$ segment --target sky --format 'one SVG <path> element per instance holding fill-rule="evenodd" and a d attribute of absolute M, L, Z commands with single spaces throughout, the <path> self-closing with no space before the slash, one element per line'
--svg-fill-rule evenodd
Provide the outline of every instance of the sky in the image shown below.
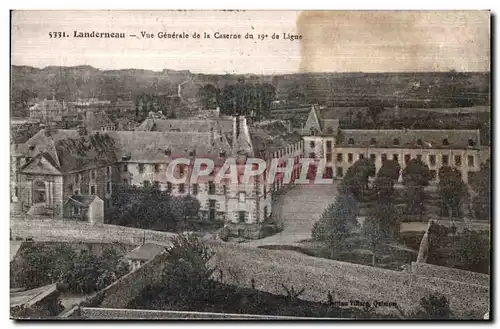
<path fill-rule="evenodd" d="M 13 11 L 11 25 L 11 64 L 38 67 L 88 65 L 101 69 L 123 69 L 130 68 L 158 70 L 189 70 L 197 73 L 218 74 L 233 73 L 280 74 L 306 72 L 404 72 L 427 71 L 490 71 L 490 13 L 486 11 L 253 11 L 101 11 Z M 105 32 L 126 33 L 126 39 L 73 38 L 74 32 Z M 160 39 L 158 32 L 188 33 L 190 39 Z M 241 40 L 214 39 L 215 32 L 226 34 L 241 34 Z M 66 32 L 67 38 L 49 38 L 49 32 Z M 283 39 L 288 35 L 302 35 L 302 40 Z M 141 31 L 153 34 L 154 38 L 140 38 Z M 201 39 L 192 39 L 192 33 L 200 33 Z M 257 34 L 268 35 L 264 40 L 257 40 Z M 254 34 L 254 39 L 244 39 L 246 33 Z M 210 39 L 203 38 L 204 32 L 212 35 Z M 280 39 L 271 39 L 273 33 Z"/>

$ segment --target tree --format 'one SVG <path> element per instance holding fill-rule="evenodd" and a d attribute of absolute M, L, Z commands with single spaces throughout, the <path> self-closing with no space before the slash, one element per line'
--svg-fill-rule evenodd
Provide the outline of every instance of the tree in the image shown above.
<path fill-rule="evenodd" d="M 491 219 L 491 164 L 489 158 L 485 163 L 481 164 L 480 171 L 475 174 L 472 179 L 470 183 L 472 191 L 475 193 L 472 200 L 475 217 L 480 219 L 489 220 Z"/>
<path fill-rule="evenodd" d="M 489 274 L 490 260 L 490 251 L 491 241 L 485 235 L 480 232 L 472 231 L 465 229 L 461 235 L 456 248 L 456 252 L 454 255 L 456 264 L 462 269 L 477 272 Z"/>
<path fill-rule="evenodd" d="M 214 281 L 211 280 L 212 274 L 216 271 L 216 267 L 212 267 L 209 262 L 213 255 L 213 251 L 202 242 L 199 238 L 192 234 L 183 234 L 173 239 L 171 247 L 166 250 L 167 253 L 166 266 L 162 273 L 161 286 L 165 287 L 165 290 L 170 300 L 176 305 L 193 307 L 194 303 L 205 303 L 209 300 L 213 293 Z"/>
<path fill-rule="evenodd" d="M 385 111 L 385 109 L 383 103 L 380 101 L 371 101 L 368 106 L 368 114 L 371 118 L 374 125 L 375 127 L 377 124 L 378 120 L 377 120 L 379 115 L 383 112 Z"/>
<path fill-rule="evenodd" d="M 448 299 L 444 295 L 437 293 L 435 293 L 423 298 L 420 301 L 420 305 L 423 311 L 422 317 L 429 319 L 447 319 L 451 318 L 452 314 L 449 305 Z"/>
<path fill-rule="evenodd" d="M 197 216 L 199 212 L 200 208 L 200 203 L 197 199 L 190 195 L 186 196 L 172 197 L 170 203 L 170 208 L 172 212 L 172 216 L 178 221 L 183 221 L 185 230 L 187 226 L 187 220 Z"/>
<path fill-rule="evenodd" d="M 204 109 L 208 109 L 217 106 L 217 95 L 218 91 L 216 87 L 211 84 L 207 84 L 203 86 L 201 86 L 198 90 L 198 97 L 201 102 Z"/>
<path fill-rule="evenodd" d="M 349 236 L 351 228 L 357 226 L 357 220 L 358 206 L 357 201 L 353 194 L 347 191 L 345 191 L 337 196 L 335 203 L 328 206 L 317 222 L 313 225 L 312 235 L 313 239 L 326 242 L 331 246 L 332 256 L 333 257 L 334 252 L 342 248 L 343 242 Z"/>
<path fill-rule="evenodd" d="M 461 178 L 460 172 L 456 168 L 452 168 L 448 166 L 444 166 L 439 169 L 439 180 L 438 189 L 441 200 L 441 207 L 440 216 L 460 217 L 464 216 L 461 210 L 461 203 L 467 195 L 467 187 Z"/>
<path fill-rule="evenodd" d="M 374 162 L 368 159 L 364 158 L 356 161 L 347 171 L 342 182 L 339 187 L 340 190 L 344 190 L 348 191 L 353 194 L 356 199 L 360 200 L 368 188 L 368 184 L 369 178 L 375 176 L 376 170 Z"/>
<path fill-rule="evenodd" d="M 424 208 L 425 193 L 424 189 L 429 183 L 431 176 L 428 166 L 418 159 L 411 159 L 402 174 L 403 179 L 403 183 L 405 187 L 406 209 L 406 214 L 417 214 L 422 215 Z"/>

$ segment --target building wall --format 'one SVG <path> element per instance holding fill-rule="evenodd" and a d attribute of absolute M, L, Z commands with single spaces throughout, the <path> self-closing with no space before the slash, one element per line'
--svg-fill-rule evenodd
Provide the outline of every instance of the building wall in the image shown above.
<path fill-rule="evenodd" d="M 34 197 L 33 192 L 34 182 L 39 181 L 45 183 L 45 196 L 46 194 L 45 210 L 44 214 L 55 216 L 62 216 L 63 212 L 63 177 L 61 176 L 48 175 L 30 174 L 19 174 L 19 197 L 23 210 L 26 211 L 35 203 L 33 197 Z"/>
<path fill-rule="evenodd" d="M 89 223 L 93 224 L 98 223 L 103 223 L 104 221 L 104 204 L 103 200 L 99 198 L 95 198 L 93 202 L 90 204 L 88 212 L 88 219 Z"/>

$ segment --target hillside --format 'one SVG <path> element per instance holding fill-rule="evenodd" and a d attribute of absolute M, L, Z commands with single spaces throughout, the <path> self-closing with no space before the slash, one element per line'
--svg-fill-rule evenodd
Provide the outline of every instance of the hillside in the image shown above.
<path fill-rule="evenodd" d="M 27 103 L 32 97 L 72 100 L 77 98 L 96 97 L 113 101 L 116 97 L 134 98 L 143 93 L 175 95 L 178 90 L 178 85 L 184 82 L 182 91 L 184 98 L 192 100 L 196 99 L 199 87 L 209 83 L 220 89 L 229 84 L 234 84 L 243 79 L 248 83 L 271 83 L 276 89 L 278 98 L 301 103 L 321 103 L 338 106 L 358 106 L 374 99 L 385 101 L 388 105 L 397 104 L 401 107 L 462 107 L 476 105 L 489 105 L 490 73 L 434 72 L 410 73 L 310 73 L 269 76 L 251 75 L 216 75 L 196 74 L 186 71 L 163 70 L 159 72 L 148 70 L 129 69 L 123 70 L 100 70 L 90 66 L 58 67 L 51 66 L 41 69 L 24 66 L 11 66 L 11 108 L 13 116 L 26 116 Z"/>

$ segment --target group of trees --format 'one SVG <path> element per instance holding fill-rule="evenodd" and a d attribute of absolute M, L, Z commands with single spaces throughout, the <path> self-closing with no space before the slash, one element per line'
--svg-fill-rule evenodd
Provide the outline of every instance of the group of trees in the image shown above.
<path fill-rule="evenodd" d="M 175 231 L 181 226 L 185 228 L 188 221 L 197 218 L 200 207 L 199 201 L 191 195 L 183 196 L 173 196 L 166 191 L 162 191 L 156 186 L 145 187 L 127 186 L 120 186 L 113 195 L 113 201 L 114 205 L 113 209 L 107 216 L 112 224 L 148 229 L 167 231 Z"/>
<path fill-rule="evenodd" d="M 114 246 L 105 248 L 101 255 L 95 255 L 86 249 L 76 250 L 65 244 L 57 245 L 50 245 L 37 243 L 22 249 L 15 263 L 11 265 L 11 285 L 30 289 L 56 282 L 65 284 L 69 292 L 80 293 L 89 293 L 100 290 L 113 282 L 128 272 L 128 264 L 122 260 L 123 254 Z"/>
<path fill-rule="evenodd" d="M 222 114 L 229 115 L 235 115 L 239 114 L 248 116 L 252 115 L 257 118 L 266 117 L 269 113 L 272 103 L 276 97 L 276 90 L 273 85 L 266 83 L 262 84 L 246 83 L 242 79 L 236 84 L 230 84 L 221 89 L 217 88 L 210 83 L 199 88 L 198 93 L 198 97 L 205 109 L 219 107 Z"/>
<path fill-rule="evenodd" d="M 471 182 L 471 188 L 475 194 L 472 199 L 473 210 L 476 218 L 486 220 L 490 220 L 491 216 L 491 184 L 492 186 L 491 177 L 491 163 L 489 158 L 485 163 L 481 165 L 480 171 L 475 174 Z"/>

